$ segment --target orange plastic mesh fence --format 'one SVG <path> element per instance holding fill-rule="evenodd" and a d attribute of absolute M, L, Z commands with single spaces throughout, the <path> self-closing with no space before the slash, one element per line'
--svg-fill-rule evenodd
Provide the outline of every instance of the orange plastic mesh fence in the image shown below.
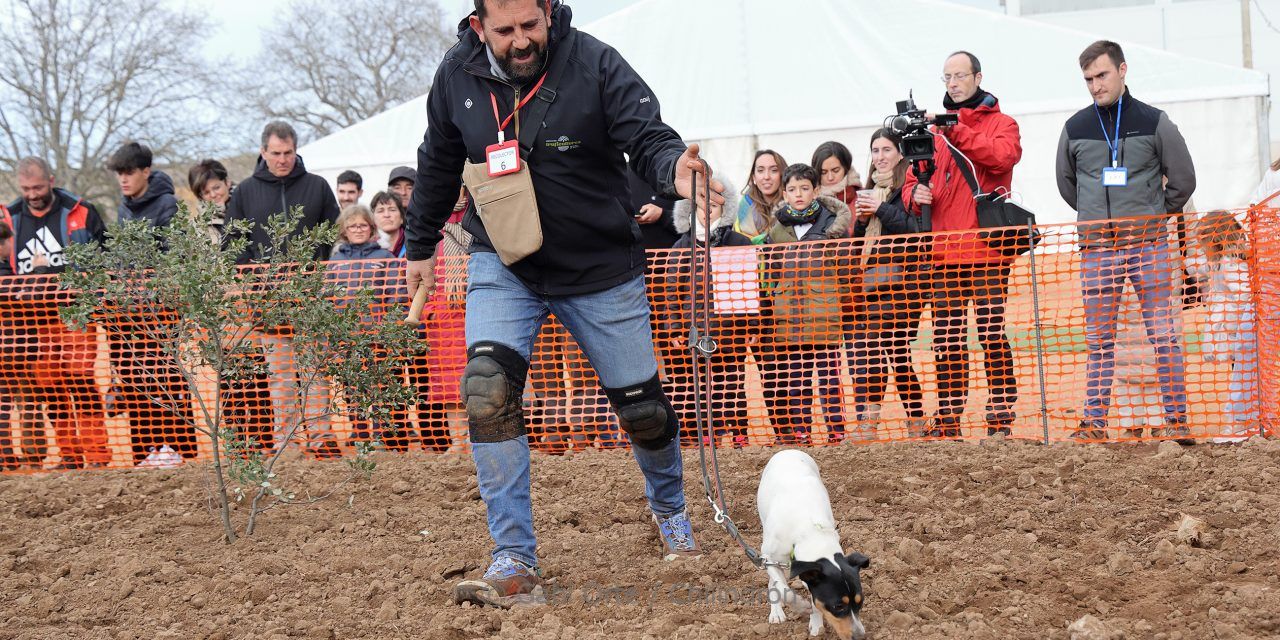
<path fill-rule="evenodd" d="M 868 443 L 919 438 L 982 438 L 1006 428 L 1012 437 L 1117 441 L 1188 436 L 1199 439 L 1245 436 L 1273 426 L 1280 409 L 1280 329 L 1280 212 L 1255 210 L 1043 227 L 1036 252 L 1020 254 L 980 231 L 714 248 L 711 253 L 709 328 L 719 347 L 709 360 L 715 433 L 721 445 Z M 163 348 L 121 327 L 163 325 L 167 318 L 110 318 L 80 333 L 63 326 L 57 310 L 70 299 L 51 277 L 18 277 L 0 282 L 0 461 L 5 471 L 102 466 L 166 465 L 210 454 L 208 440 L 195 430 L 204 415 Z M 355 442 L 377 440 L 390 450 L 465 451 L 466 421 L 457 386 L 465 363 L 465 262 L 464 258 L 441 258 L 439 286 L 423 317 L 429 355 L 402 373 L 419 390 L 419 401 L 386 424 L 369 425 L 348 417 L 342 388 L 318 383 L 308 393 L 309 414 L 330 414 L 297 434 L 306 451 L 350 454 Z M 625 445 L 625 438 L 589 364 L 565 328 L 550 318 L 537 341 L 524 398 L 532 447 L 556 453 L 572 447 Z M 688 347 L 690 315 L 704 306 L 691 303 L 690 253 L 675 249 L 652 252 L 647 278 L 655 349 L 665 387 L 682 421 L 684 442 L 695 442 L 693 381 L 700 364 Z M 262 375 L 221 386 L 225 425 L 267 447 L 279 442 L 298 389 L 288 335 L 257 334 Z M 382 287 L 378 299 L 393 308 L 406 304 L 402 281 L 385 282 L 380 262 L 348 270 L 356 279 Z M 204 407 L 215 401 L 217 384 L 212 372 L 202 371 L 198 388 Z M 157 406 L 156 396 L 176 398 L 174 406 Z"/>

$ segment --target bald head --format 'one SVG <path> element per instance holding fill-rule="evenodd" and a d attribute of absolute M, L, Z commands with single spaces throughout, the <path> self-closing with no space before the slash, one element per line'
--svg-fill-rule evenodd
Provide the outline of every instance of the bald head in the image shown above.
<path fill-rule="evenodd" d="M 48 181 L 52 179 L 53 175 L 50 167 L 46 161 L 41 158 L 32 156 L 23 158 L 18 162 L 17 169 L 17 175 Z"/>

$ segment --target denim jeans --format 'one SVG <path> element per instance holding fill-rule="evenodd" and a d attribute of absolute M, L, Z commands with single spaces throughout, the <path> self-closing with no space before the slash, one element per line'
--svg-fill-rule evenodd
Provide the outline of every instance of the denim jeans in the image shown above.
<path fill-rule="evenodd" d="M 1107 417 L 1115 372 L 1115 348 L 1119 307 L 1126 283 L 1131 283 L 1138 297 L 1147 337 L 1156 353 L 1156 371 L 1167 421 L 1183 419 L 1187 411 L 1184 356 L 1181 349 L 1176 316 L 1181 306 L 1173 270 L 1173 251 L 1166 241 L 1158 241 L 1117 248 L 1085 248 L 1082 253 L 1081 271 L 1088 354 L 1086 369 L 1086 399 L 1083 414 L 1086 419 L 1101 424 Z"/>
<path fill-rule="evenodd" d="M 604 291 L 579 295 L 547 296 L 534 293 L 500 262 L 496 254 L 476 251 L 468 262 L 466 333 L 468 347 L 478 342 L 494 342 L 507 346 L 529 360 L 536 336 L 552 312 L 578 343 L 595 370 L 603 387 L 620 389 L 650 380 L 658 373 L 650 327 L 650 311 L 642 276 Z M 534 566 L 537 562 L 530 487 L 530 453 L 527 435 L 497 443 L 471 443 L 479 488 L 486 505 L 490 534 L 495 544 L 492 558 L 511 557 Z M 664 517 L 684 510 L 682 459 L 677 437 L 660 451 L 631 447 L 646 481 L 645 494 L 652 512 Z"/>
<path fill-rule="evenodd" d="M 779 414 L 772 416 L 775 435 L 781 443 L 791 443 L 799 436 L 810 436 L 818 416 L 812 412 L 815 395 L 822 407 L 828 435 L 844 433 L 845 422 L 840 382 L 839 345 L 773 342 L 774 357 L 766 362 L 762 372 L 762 383 L 773 389 L 778 401 Z M 811 381 L 816 373 L 816 387 Z"/>
<path fill-rule="evenodd" d="M 295 442 L 301 447 L 306 448 L 319 445 L 322 441 L 332 441 L 334 436 L 328 416 L 329 390 L 328 381 L 322 376 L 316 376 L 303 394 L 297 367 L 297 358 L 291 338 L 265 332 L 261 337 L 271 375 L 269 384 L 274 420 L 274 441 L 277 447 L 283 446 L 285 439 L 299 420 L 309 420 L 294 431 Z"/>
<path fill-rule="evenodd" d="M 1259 357 L 1256 348 L 1256 336 L 1254 322 L 1245 320 L 1238 325 L 1239 334 L 1234 338 L 1232 367 L 1229 382 L 1229 400 L 1228 411 L 1230 419 L 1235 423 L 1233 427 L 1237 430 L 1248 427 L 1255 427 L 1259 417 L 1259 403 L 1257 390 Z"/>

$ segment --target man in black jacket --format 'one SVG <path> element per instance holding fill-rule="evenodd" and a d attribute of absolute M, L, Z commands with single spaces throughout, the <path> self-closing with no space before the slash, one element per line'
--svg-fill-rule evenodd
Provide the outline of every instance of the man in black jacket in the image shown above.
<path fill-rule="evenodd" d="M 123 222 L 134 220 L 146 220 L 154 227 L 167 227 L 178 210 L 172 179 L 162 171 L 152 170 L 153 153 L 148 147 L 136 142 L 129 142 L 117 150 L 108 160 L 108 169 L 116 174 L 122 193 L 122 201 L 118 209 L 118 221 Z"/>
<path fill-rule="evenodd" d="M 302 158 L 296 154 L 297 134 L 293 127 L 285 122 L 275 121 L 266 125 L 262 134 L 260 155 L 252 176 L 240 183 L 234 191 L 227 205 L 226 220 L 243 219 L 253 223 L 249 246 L 237 261 L 242 264 L 266 260 L 264 253 L 270 245 L 267 223 L 270 216 L 301 206 L 303 216 L 294 234 L 299 234 L 324 222 L 335 223 L 340 212 L 333 191 L 323 177 L 307 172 Z M 330 247 L 321 247 L 317 252 L 317 258 L 326 258 L 330 252 Z"/>
<path fill-rule="evenodd" d="M 271 216 L 301 205 L 303 214 L 293 236 L 326 222 L 335 223 L 339 214 L 336 198 L 326 180 L 320 176 L 307 173 L 302 158 L 296 154 L 297 134 L 291 125 L 275 120 L 264 127 L 261 139 L 261 152 L 253 175 L 239 184 L 227 204 L 226 217 L 228 224 L 233 220 L 243 219 L 253 223 L 249 245 L 238 259 L 240 264 L 269 260 L 270 238 L 267 223 Z M 272 374 L 271 391 L 276 427 L 275 443 L 280 446 L 295 414 L 295 398 L 299 407 L 314 407 L 327 396 L 327 389 L 319 379 L 310 388 L 315 397 L 298 398 L 295 359 L 290 340 L 277 334 L 263 336 Z M 313 450 L 318 457 L 333 457 L 339 454 L 325 419 L 310 423 L 325 439 Z M 316 259 L 329 257 L 330 246 L 317 248 Z"/>
<path fill-rule="evenodd" d="M 519 260 L 499 259 L 490 231 L 472 207 L 462 224 L 474 237 L 468 269 L 467 325 L 468 361 L 462 381 L 479 487 L 487 508 L 490 533 L 495 542 L 493 561 L 483 578 L 458 584 L 455 600 L 505 607 L 531 599 L 539 583 L 529 478 L 530 456 L 521 400 L 534 339 L 549 313 L 554 313 L 586 353 L 633 444 L 633 452 L 646 479 L 646 493 L 666 559 L 700 554 L 685 507 L 677 417 L 658 379 L 643 279 L 645 256 L 640 230 L 632 216 L 626 163 L 662 195 L 689 197 L 698 148 L 686 148 L 678 134 L 661 121 L 656 96 L 613 48 L 570 27 L 570 8 L 548 0 L 475 0 L 476 12 L 460 25 L 459 41 L 439 66 L 428 101 L 429 127 L 419 151 L 418 175 L 407 222 L 409 286 L 435 288 L 431 259 L 457 196 L 465 162 L 487 164 L 490 177 L 506 168 L 501 153 L 518 154 L 531 177 L 542 234 L 541 247 Z M 494 191 L 495 180 L 468 183 L 473 196 Z"/>
<path fill-rule="evenodd" d="M 108 329 L 110 360 L 121 384 L 114 391 L 116 413 L 127 411 L 130 415 L 130 437 L 134 464 L 158 460 L 175 452 L 188 459 L 198 455 L 193 415 L 186 383 L 175 363 L 154 336 L 164 334 L 166 324 L 174 321 L 170 315 L 162 313 L 115 318 L 116 324 Z M 144 221 L 154 228 L 168 227 L 178 209 L 172 181 L 168 175 L 152 168 L 153 154 L 148 146 L 130 141 L 115 151 L 108 160 L 107 168 L 115 173 L 123 196 L 117 214 L 119 222 Z"/>

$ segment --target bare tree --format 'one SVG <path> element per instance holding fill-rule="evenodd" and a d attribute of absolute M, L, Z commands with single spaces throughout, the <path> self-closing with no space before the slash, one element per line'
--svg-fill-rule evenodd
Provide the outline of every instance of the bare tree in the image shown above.
<path fill-rule="evenodd" d="M 197 156 L 195 145 L 208 145 L 218 114 L 202 104 L 202 93 L 208 85 L 199 51 L 205 39 L 202 18 L 194 11 L 170 9 L 142 0 L 8 0 L 0 21 L 0 38 L 6 45 L 0 60 L 0 181 L 9 182 L 17 160 L 26 155 L 42 156 L 52 164 L 61 185 L 91 200 L 115 196 L 113 181 L 103 165 L 114 147 L 132 138 L 146 141 L 161 159 Z"/>
<path fill-rule="evenodd" d="M 359 2 L 336 3 L 325 0 L 295 0 L 263 37 L 263 50 L 244 72 L 237 74 L 244 87 L 240 94 L 250 101 L 249 107 L 258 117 L 286 119 L 297 126 L 304 140 L 322 136 L 351 125 L 429 91 L 435 68 L 455 39 L 444 27 L 444 16 L 436 0 L 363 0 Z"/>

